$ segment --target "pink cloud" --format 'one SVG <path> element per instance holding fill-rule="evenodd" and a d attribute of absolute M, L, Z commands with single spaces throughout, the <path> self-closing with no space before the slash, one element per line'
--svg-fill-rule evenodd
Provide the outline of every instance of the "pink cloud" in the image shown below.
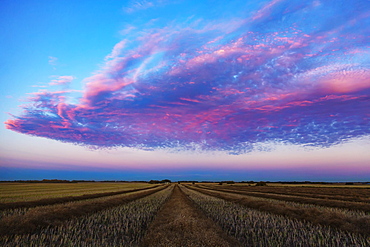
<path fill-rule="evenodd" d="M 321 80 L 321 85 L 324 90 L 331 93 L 350 93 L 358 91 L 365 89 L 370 88 L 370 70 L 365 70 L 357 69 L 359 70 L 343 71 L 336 71 L 325 76 Z"/>

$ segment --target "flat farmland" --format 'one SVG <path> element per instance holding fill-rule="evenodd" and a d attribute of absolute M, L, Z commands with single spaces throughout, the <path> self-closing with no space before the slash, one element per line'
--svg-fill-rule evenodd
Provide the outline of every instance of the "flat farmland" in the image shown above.
<path fill-rule="evenodd" d="M 132 183 L 83 183 L 79 184 L 55 184 L 51 187 L 46 184 L 9 184 L 8 191 L 13 186 L 20 195 L 38 191 L 41 196 L 26 201 L 16 200 L 9 200 L 3 204 L 17 203 L 24 206 L 12 208 L 2 208 L 0 212 L 0 246 L 7 246 L 370 246 L 370 233 L 369 188 L 286 186 L 250 186 L 242 184 L 227 185 L 209 184 L 157 184 L 159 185 Z M 57 198 L 75 198 L 68 200 L 47 204 L 27 206 L 26 202 L 48 201 Z M 58 191 L 60 197 L 54 197 Z"/>

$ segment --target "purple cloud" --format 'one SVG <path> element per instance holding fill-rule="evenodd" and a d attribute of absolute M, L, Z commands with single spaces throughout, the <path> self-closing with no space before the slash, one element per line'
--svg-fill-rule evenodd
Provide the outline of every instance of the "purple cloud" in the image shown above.
<path fill-rule="evenodd" d="M 234 153 L 247 152 L 255 143 L 270 141 L 325 147 L 339 143 L 346 139 L 370 134 L 370 74 L 369 37 L 370 13 L 365 1 L 358 1 L 353 5 L 314 1 L 310 2 L 275 0 L 268 3 L 249 17 L 242 19 L 238 18 L 217 24 L 202 22 L 182 28 L 168 26 L 163 28 L 150 30 L 133 40 L 124 40 L 117 44 L 106 58 L 106 65 L 92 77 L 86 79 L 86 87 L 79 104 L 71 104 L 66 100 L 67 94 L 59 92 L 43 92 L 34 97 L 22 116 L 6 121 L 6 127 L 17 132 L 85 145 L 103 147 L 121 146 L 150 149 L 171 147 L 196 148 L 207 150 L 224 150 Z"/>

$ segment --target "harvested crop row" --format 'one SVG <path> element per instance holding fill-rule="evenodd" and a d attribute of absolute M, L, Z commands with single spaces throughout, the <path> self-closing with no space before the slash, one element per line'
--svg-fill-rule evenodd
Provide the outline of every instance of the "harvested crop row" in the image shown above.
<path fill-rule="evenodd" d="M 282 195 L 286 195 L 307 197 L 336 200 L 347 201 L 370 203 L 370 196 L 365 196 L 370 190 L 368 189 L 356 189 L 340 188 L 345 190 L 350 194 L 343 195 L 339 195 L 334 193 L 343 193 L 342 191 L 338 191 L 338 188 L 325 188 L 324 192 L 321 187 L 313 188 L 304 188 L 296 187 L 292 188 L 288 187 L 267 187 L 269 188 L 264 187 L 248 186 L 249 187 L 243 186 L 222 186 L 225 189 L 240 191 L 266 193 L 270 193 Z M 220 186 L 208 186 L 206 187 L 220 188 Z"/>
<path fill-rule="evenodd" d="M 253 199 L 261 201 L 265 201 L 269 203 L 275 203 L 279 204 L 283 203 L 290 206 L 307 209 L 312 208 L 319 210 L 322 210 L 336 214 L 343 214 L 348 216 L 349 217 L 362 217 L 367 216 L 367 213 L 363 211 L 354 210 L 342 208 L 330 207 L 312 204 L 308 204 L 295 202 L 291 201 L 285 201 L 269 198 L 258 197 L 256 196 L 244 195 L 251 199 Z M 232 193 L 237 195 L 239 194 L 237 193 Z"/>
<path fill-rule="evenodd" d="M 293 195 L 310 197 L 328 199 L 340 200 L 349 201 L 366 202 L 370 202 L 370 188 L 334 188 L 312 187 L 283 187 L 285 186 L 273 187 L 268 186 L 266 187 L 236 185 L 238 186 L 223 185 L 222 188 L 232 189 L 251 192 L 257 192 L 272 193 L 288 195 Z M 215 188 L 220 186 L 207 185 L 207 186 Z"/>
<path fill-rule="evenodd" d="M 12 209 L 26 207 L 34 207 L 47 205 L 51 205 L 69 202 L 76 201 L 84 200 L 110 196 L 123 194 L 145 190 L 157 187 L 158 186 L 153 186 L 151 187 L 134 189 L 117 191 L 113 192 L 98 193 L 92 194 L 87 194 L 79 196 L 72 196 L 53 198 L 46 198 L 38 200 L 32 201 L 15 202 L 5 203 L 0 203 L 0 210 Z"/>
<path fill-rule="evenodd" d="M 370 217 L 368 216 L 359 217 L 349 216 L 345 214 L 336 213 L 326 210 L 321 210 L 317 208 L 313 208 L 295 207 L 283 202 L 276 202 L 250 197 L 244 195 L 234 194 L 201 188 L 193 186 L 187 187 L 205 194 L 217 197 L 228 201 L 235 202 L 247 207 L 259 210 L 289 217 L 295 219 L 308 221 L 316 224 L 320 224 L 329 226 L 350 232 L 359 233 L 370 236 Z"/>
<path fill-rule="evenodd" d="M 370 198 L 366 197 L 360 198 L 361 197 L 343 196 L 339 196 L 341 195 L 335 196 L 331 195 L 319 194 L 298 193 L 294 193 L 290 192 L 291 193 L 275 192 L 259 192 L 262 193 L 267 193 L 283 195 L 297 196 L 302 197 L 306 197 L 324 199 L 337 200 L 344 201 L 357 202 L 370 203 Z"/>
<path fill-rule="evenodd" d="M 248 208 L 242 205 L 230 202 L 189 189 L 184 189 L 184 192 L 211 218 L 215 221 L 229 234 L 233 236 L 244 246 L 339 246 L 343 247 L 348 246 L 356 246 L 361 247 L 370 246 L 370 239 L 358 234 L 350 233 L 318 225 L 311 224 L 311 223 L 256 210 Z"/>
<path fill-rule="evenodd" d="M 2 218 L 0 221 L 0 236 L 5 235 L 25 233 L 31 233 L 42 227 L 57 225 L 61 222 L 76 217 L 80 217 L 89 214 L 136 200 L 162 190 L 169 186 L 162 186 L 142 191 L 136 192 L 119 197 L 109 198 L 105 200 L 91 201 L 83 201 L 74 203 L 57 205 L 46 208 L 42 208 L 42 210 L 35 208 L 26 212 L 26 214 L 20 216 L 16 215 Z"/>
<path fill-rule="evenodd" d="M 370 214 L 370 204 L 366 203 L 355 202 L 323 199 L 305 197 L 288 195 L 275 194 L 259 192 L 253 192 L 243 191 L 236 189 L 227 189 L 205 186 L 198 186 L 198 187 L 220 191 L 239 194 L 242 195 L 247 195 L 257 197 L 273 199 L 300 203 L 311 204 L 322 206 L 338 208 L 344 208 L 352 210 L 358 210 L 363 211 Z"/>
<path fill-rule="evenodd" d="M 211 220 L 206 217 L 200 210 L 196 208 L 193 202 L 187 198 L 176 184 L 172 195 L 163 207 L 158 213 L 152 224 L 150 226 L 142 244 L 142 246 L 168 247 L 175 246 L 220 246 L 239 246 L 239 243 L 234 239 L 229 237 Z"/>
<path fill-rule="evenodd" d="M 87 194 L 94 194 L 99 193 L 112 192 L 135 189 L 149 187 L 154 186 L 147 183 L 137 183 L 105 182 L 83 182 L 81 183 L 1 183 L 0 190 L 0 203 L 4 203 L 24 201 L 34 201 L 47 198 L 55 198 L 63 196 L 64 197 L 71 196 L 71 197 L 84 195 Z"/>
<path fill-rule="evenodd" d="M 0 211 L 0 220 L 3 218 L 7 217 L 20 216 L 37 212 L 43 212 L 53 210 L 57 207 L 60 208 L 72 208 L 82 203 L 87 204 L 94 204 L 103 202 L 109 200 L 113 200 L 122 198 L 122 196 L 125 196 L 133 194 L 138 192 L 130 192 L 124 194 L 109 196 L 95 198 L 76 201 L 62 203 L 55 205 L 49 205 L 34 207 L 24 208 L 20 208 L 4 210 Z"/>
<path fill-rule="evenodd" d="M 70 220 L 59 226 L 49 227 L 42 229 L 38 233 L 7 236 L 0 237 L 0 245 L 3 246 L 138 246 L 150 223 L 153 219 L 158 210 L 168 198 L 172 190 L 172 186 L 161 191 L 148 196 L 120 206 L 105 210 L 83 217 Z"/>

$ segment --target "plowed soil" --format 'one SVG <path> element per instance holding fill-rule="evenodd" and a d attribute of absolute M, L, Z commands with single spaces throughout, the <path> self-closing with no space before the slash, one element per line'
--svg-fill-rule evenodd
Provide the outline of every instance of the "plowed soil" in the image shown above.
<path fill-rule="evenodd" d="M 239 242 L 225 233 L 219 226 L 210 219 L 205 216 L 201 210 L 197 208 L 195 204 L 182 192 L 180 188 L 176 185 L 171 196 L 160 211 L 150 226 L 141 246 L 153 246 L 157 247 L 164 246 L 168 247 L 177 246 L 186 247 L 203 246 L 218 247 L 228 246 L 233 247 L 240 246 Z"/>

